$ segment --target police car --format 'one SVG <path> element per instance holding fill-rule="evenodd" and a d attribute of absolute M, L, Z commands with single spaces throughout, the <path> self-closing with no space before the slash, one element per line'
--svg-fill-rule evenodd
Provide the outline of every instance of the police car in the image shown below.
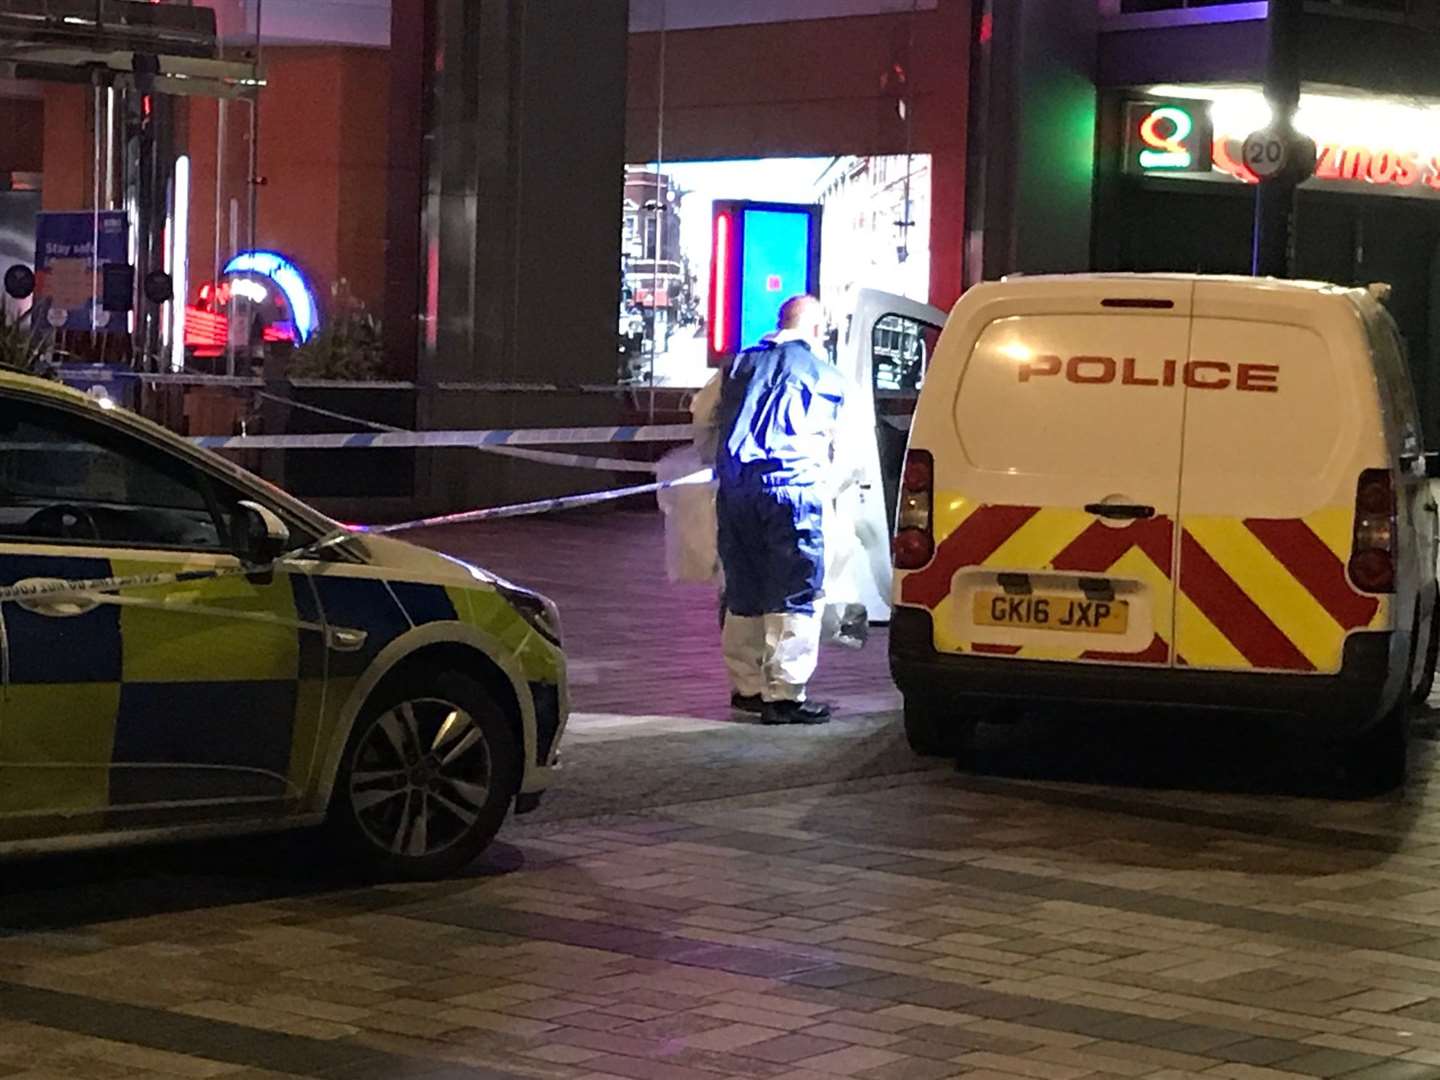
<path fill-rule="evenodd" d="M 497 832 L 510 808 L 532 810 L 553 774 L 567 709 L 565 663 L 555 605 L 480 569 L 394 540 L 347 530 L 239 468 L 132 414 L 57 385 L 0 370 L 0 855 L 325 824 L 338 848 L 387 876 L 422 877 L 451 872 L 473 859 Z"/>

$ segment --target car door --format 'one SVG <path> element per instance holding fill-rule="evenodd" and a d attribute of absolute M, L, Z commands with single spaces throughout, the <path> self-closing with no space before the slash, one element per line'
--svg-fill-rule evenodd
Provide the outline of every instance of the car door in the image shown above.
<path fill-rule="evenodd" d="M 1131 282 L 1104 279 L 995 302 L 984 321 L 947 329 L 925 394 L 935 408 L 922 414 L 911 442 L 933 457 L 933 559 L 901 582 L 902 602 L 931 609 L 937 650 L 1026 659 L 1168 666 L 1172 659 L 1174 585 L 1172 575 L 1184 404 L 1183 363 L 1188 343 L 1191 286 L 1182 280 Z"/>
<path fill-rule="evenodd" d="M 262 580 L 233 574 L 105 594 L 95 593 L 2 605 L 6 692 L 0 712 L 0 815 L 15 831 L 121 828 L 278 808 L 297 797 L 307 778 L 323 696 L 324 637 L 308 576 L 280 569 Z M 239 568 L 231 540 L 240 495 L 198 470 L 184 458 L 96 411 L 47 397 L 0 396 L 0 583 Z"/>
<path fill-rule="evenodd" d="M 1399 578 L 1403 582 L 1413 581 L 1418 617 L 1413 622 L 1422 632 L 1422 649 L 1434 607 L 1436 583 L 1436 553 L 1440 532 L 1440 511 L 1431 481 L 1427 478 L 1424 463 L 1425 443 L 1406 344 L 1392 316 L 1376 301 L 1361 306 L 1377 365 L 1382 402 L 1397 441 L 1393 449 L 1400 465 L 1396 472 L 1398 525 L 1402 539 L 1400 554 Z"/>
<path fill-rule="evenodd" d="M 1389 454 L 1378 422 L 1380 389 L 1368 361 L 1369 344 L 1350 300 L 1299 290 L 1259 291 L 1247 283 L 1208 280 L 1197 285 L 1189 364 L 1195 373 L 1188 392 L 1184 434 L 1176 641 L 1180 663 L 1209 670 L 1332 673 L 1340 670 L 1346 636 L 1378 624 L 1388 616 L 1382 597 L 1359 592 L 1347 577 L 1359 477 L 1365 468 L 1385 463 Z"/>
<path fill-rule="evenodd" d="M 856 456 L 863 476 L 857 490 L 843 497 L 851 499 L 847 511 L 855 517 L 858 535 L 865 555 L 858 578 L 860 597 L 873 624 L 889 620 L 892 572 L 890 544 L 905 448 L 917 396 L 946 316 L 940 309 L 889 293 L 868 289 L 858 292 L 839 362 L 857 393 L 857 400 L 847 404 L 850 443 L 860 448 Z"/>

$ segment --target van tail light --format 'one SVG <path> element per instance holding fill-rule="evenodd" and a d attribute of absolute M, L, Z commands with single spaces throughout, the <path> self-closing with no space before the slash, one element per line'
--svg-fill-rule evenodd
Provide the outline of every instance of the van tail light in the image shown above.
<path fill-rule="evenodd" d="M 1390 593 L 1394 591 L 1395 577 L 1396 496 L 1392 472 L 1387 469 L 1369 469 L 1362 472 L 1357 487 L 1352 553 L 1349 563 L 1349 576 L 1356 587 L 1367 593 Z"/>
<path fill-rule="evenodd" d="M 897 529 L 893 544 L 894 565 L 897 569 L 912 570 L 921 568 L 930 562 L 934 552 L 932 513 L 933 495 L 933 459 L 929 451 L 912 449 L 907 452 L 902 478 L 897 519 Z"/>

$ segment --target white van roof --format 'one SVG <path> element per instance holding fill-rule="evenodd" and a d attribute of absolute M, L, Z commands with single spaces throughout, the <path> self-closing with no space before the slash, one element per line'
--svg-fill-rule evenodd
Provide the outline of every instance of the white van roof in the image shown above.
<path fill-rule="evenodd" d="M 1346 306 L 1352 311 L 1367 312 L 1383 306 L 1373 290 L 1316 281 L 1189 273 L 1117 273 L 1013 275 L 977 284 L 960 297 L 951 315 L 963 312 L 981 320 L 1024 314 L 1038 306 L 1054 311 L 1065 310 L 1078 313 L 1097 305 L 1104 308 L 1163 309 L 1173 316 L 1219 316 L 1218 307 L 1228 310 L 1248 309 L 1249 317 L 1264 317 L 1262 310 L 1270 305 L 1291 310 L 1292 315 L 1307 311 L 1306 319 L 1319 317 L 1318 307 Z"/>
<path fill-rule="evenodd" d="M 1363 290 L 1318 281 L 1246 276 L 1171 272 L 1145 273 L 1119 272 L 1089 272 L 1064 274 L 1012 274 L 1000 278 L 998 283 L 1009 284 L 1088 287 L 1098 283 L 1115 282 L 1133 285 L 1148 282 L 1180 283 L 1187 282 L 1199 283 L 1207 282 L 1243 285 L 1276 290 L 1334 293 L 1355 293 Z"/>

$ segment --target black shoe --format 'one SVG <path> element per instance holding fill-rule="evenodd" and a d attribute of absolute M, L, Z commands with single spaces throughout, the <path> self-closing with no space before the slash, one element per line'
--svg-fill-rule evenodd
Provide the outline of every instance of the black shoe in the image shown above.
<path fill-rule="evenodd" d="M 768 725 L 816 725 L 828 723 L 831 717 L 831 710 L 829 706 L 821 703 L 809 701 L 799 702 L 787 701 L 765 703 L 763 708 L 762 722 Z"/>
<path fill-rule="evenodd" d="M 730 703 L 732 709 L 742 712 L 759 715 L 764 712 L 764 703 L 761 694 L 743 695 L 733 691 Z"/>

